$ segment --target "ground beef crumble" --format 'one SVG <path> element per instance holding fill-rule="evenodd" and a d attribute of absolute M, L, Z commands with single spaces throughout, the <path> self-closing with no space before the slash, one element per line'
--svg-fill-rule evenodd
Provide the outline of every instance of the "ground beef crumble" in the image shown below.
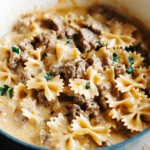
<path fill-rule="evenodd" d="M 19 50 L 19 54 L 16 52 L 11 51 L 10 56 L 8 63 L 9 68 L 11 69 L 15 69 L 17 67 L 19 62 L 21 58 L 20 54 L 21 52 L 20 48 Z"/>
<path fill-rule="evenodd" d="M 73 119 L 76 119 L 76 116 L 80 116 L 81 109 L 79 105 L 73 104 L 67 104 L 63 106 L 63 111 L 64 109 L 65 115 L 66 115 L 69 122 L 71 123 Z"/>
<path fill-rule="evenodd" d="M 20 82 L 26 85 L 26 81 L 30 79 L 30 74 L 28 72 L 22 71 L 21 71 L 19 75 L 19 84 Z"/>

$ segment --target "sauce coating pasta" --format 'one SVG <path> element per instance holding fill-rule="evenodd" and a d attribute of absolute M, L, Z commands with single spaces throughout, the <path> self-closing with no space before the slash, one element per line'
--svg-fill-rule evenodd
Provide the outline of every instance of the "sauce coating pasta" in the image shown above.
<path fill-rule="evenodd" d="M 118 143 L 131 137 L 147 128 L 150 124 L 150 69 L 149 65 L 150 61 L 150 57 L 149 50 L 150 46 L 139 28 L 125 18 L 109 8 L 108 6 L 93 6 L 89 8 L 77 8 L 52 10 L 46 13 L 41 12 L 41 15 L 31 14 L 22 15 L 14 27 L 12 31 L 0 39 L 0 51 L 1 55 L 0 60 L 0 128 L 19 139 L 29 143 L 48 148 L 63 150 L 82 150 L 106 147 Z"/>

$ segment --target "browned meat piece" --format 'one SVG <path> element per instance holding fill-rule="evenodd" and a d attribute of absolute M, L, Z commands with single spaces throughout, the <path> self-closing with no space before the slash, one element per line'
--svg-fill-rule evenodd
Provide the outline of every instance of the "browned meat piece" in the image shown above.
<path fill-rule="evenodd" d="M 90 41 L 92 39 L 93 35 L 93 33 L 89 30 L 85 28 L 81 28 L 79 31 L 80 37 L 88 41 Z"/>
<path fill-rule="evenodd" d="M 124 123 L 120 121 L 118 122 L 117 123 L 117 129 L 120 130 L 126 129 L 126 127 L 122 124 Z"/>
<path fill-rule="evenodd" d="M 60 39 L 65 37 L 65 32 L 63 31 L 57 31 L 56 34 L 57 38 Z"/>
<path fill-rule="evenodd" d="M 65 31 L 67 37 L 69 38 L 73 37 L 73 35 L 77 33 L 74 29 L 70 28 L 67 28 Z"/>
<path fill-rule="evenodd" d="M 90 44 L 92 49 L 97 50 L 98 50 L 103 46 L 101 45 L 96 41 L 91 41 Z"/>
<path fill-rule="evenodd" d="M 89 114 L 89 118 L 92 119 L 94 117 L 98 116 L 100 112 L 100 109 L 97 103 L 95 102 L 91 102 L 93 101 L 89 102 L 86 102 L 86 108 L 85 113 L 88 114 Z"/>
<path fill-rule="evenodd" d="M 21 114 L 20 113 L 20 117 L 19 120 L 20 118 L 19 125 L 19 126 L 24 127 L 25 123 L 26 124 L 28 120 L 28 118 L 24 116 Z"/>
<path fill-rule="evenodd" d="M 94 65 L 95 60 L 98 59 L 94 53 L 92 56 L 87 59 L 87 63 L 91 66 L 93 63 Z"/>
<path fill-rule="evenodd" d="M 60 75 L 63 71 L 64 67 L 61 65 L 51 65 L 49 69 L 49 73 L 53 74 L 55 76 Z"/>
<path fill-rule="evenodd" d="M 102 72 L 103 70 L 102 65 L 99 58 L 97 58 L 95 54 L 91 55 L 87 60 L 88 65 L 90 65 L 91 66 L 99 72 Z"/>
<path fill-rule="evenodd" d="M 105 22 L 105 25 L 109 27 L 113 25 L 115 23 L 116 19 L 114 18 L 113 18 L 110 20 Z"/>
<path fill-rule="evenodd" d="M 63 24 L 62 20 L 57 17 L 53 17 L 51 18 L 47 18 L 43 21 L 43 25 L 47 27 L 56 31 L 61 31 L 62 29 Z"/>
<path fill-rule="evenodd" d="M 44 105 L 46 107 L 47 107 L 55 101 L 56 100 L 53 100 L 49 102 L 46 97 L 44 91 L 45 90 L 40 89 L 42 90 L 37 91 L 36 95 L 33 96 L 37 99 L 37 101 L 38 103 Z"/>
<path fill-rule="evenodd" d="M 30 27 L 30 22 L 29 22 L 25 20 L 25 21 L 21 19 L 20 19 L 16 25 L 14 26 L 14 30 L 18 32 L 16 33 L 22 34 L 28 31 L 30 31 L 29 25 Z"/>
<path fill-rule="evenodd" d="M 31 23 L 34 21 L 35 17 L 31 14 L 25 14 L 27 15 L 22 15 L 21 18 L 14 27 L 14 30 L 18 32 L 16 33 L 22 34 L 23 33 L 27 33 L 27 32 L 32 30 L 31 28 L 30 30 Z"/>
<path fill-rule="evenodd" d="M 98 85 L 97 86 L 98 89 L 100 94 L 102 95 L 100 96 L 104 96 L 108 94 L 108 92 L 111 92 L 112 87 L 111 83 L 108 82 L 104 83 L 106 82 L 102 83 Z"/>
<path fill-rule="evenodd" d="M 89 9 L 88 13 L 91 15 L 98 14 L 98 13 L 103 14 L 105 14 L 107 10 L 107 7 L 101 6 L 93 6 Z"/>
<path fill-rule="evenodd" d="M 111 141 L 108 139 L 104 142 L 102 142 L 102 147 L 107 147 L 113 145 Z"/>
<path fill-rule="evenodd" d="M 120 76 L 118 75 L 123 75 L 125 73 L 126 69 L 125 65 L 123 64 L 117 63 L 114 68 L 115 74 L 116 79 L 118 77 Z"/>
<path fill-rule="evenodd" d="M 50 44 L 56 44 L 57 37 L 56 36 L 56 32 L 55 31 L 51 31 L 49 32 L 44 32 L 37 35 L 34 39 L 33 43 L 36 43 L 39 39 L 40 42 L 48 47 Z"/>
<path fill-rule="evenodd" d="M 29 56 L 28 51 L 22 51 L 20 55 L 21 56 L 21 60 L 24 62 L 27 62 L 29 60 L 27 59 Z"/>
<path fill-rule="evenodd" d="M 41 145 L 42 144 L 50 145 L 51 142 L 50 137 L 51 137 L 49 132 L 48 132 L 43 129 L 41 129 L 39 134 L 40 134 Z"/>
<path fill-rule="evenodd" d="M 85 25 L 83 26 L 89 28 L 90 29 L 94 32 L 99 34 L 100 33 L 101 33 L 102 28 L 102 24 L 101 23 L 96 21 L 89 15 L 87 15 L 84 22 L 81 24 Z"/>
<path fill-rule="evenodd" d="M 113 57 L 112 53 L 109 53 L 106 58 L 105 56 L 102 61 L 103 66 L 106 66 L 104 65 L 109 66 L 113 63 Z"/>
<path fill-rule="evenodd" d="M 118 99 L 120 99 L 122 97 L 122 93 L 114 86 L 113 85 L 111 92 L 112 95 Z"/>
<path fill-rule="evenodd" d="M 80 78 L 84 79 L 86 71 L 85 66 L 86 68 L 86 64 L 84 60 L 80 60 L 76 62 L 76 78 Z"/>
<path fill-rule="evenodd" d="M 107 96 L 108 92 L 111 92 L 112 86 L 110 83 L 103 83 L 98 85 L 97 86 L 97 87 L 99 91 L 100 95 L 99 102 L 101 109 L 106 110 L 107 108 L 107 102 L 106 104 L 107 99 L 105 97 L 106 94 Z"/>
<path fill-rule="evenodd" d="M 73 102 L 79 105 L 83 105 L 85 102 L 85 97 L 81 95 L 77 95 L 73 97 L 75 98 L 73 100 L 75 101 Z"/>
<path fill-rule="evenodd" d="M 26 51 L 31 50 L 33 49 L 33 47 L 30 40 L 29 39 L 25 39 L 19 44 L 21 45 L 19 45 L 21 50 L 23 51 L 28 50 Z"/>
<path fill-rule="evenodd" d="M 63 72 L 62 69 L 60 72 L 61 74 L 61 71 L 64 73 L 66 81 L 69 81 L 69 79 L 72 79 L 76 77 L 77 78 L 84 78 L 86 70 L 86 64 L 84 60 L 79 60 L 75 62 L 67 62 L 64 66 Z"/>
<path fill-rule="evenodd" d="M 100 115 L 100 109 L 97 103 L 93 101 L 94 102 L 91 101 L 92 102 L 87 101 L 89 102 L 86 102 L 85 113 L 84 111 L 85 118 L 86 116 L 89 120 L 90 118 L 90 121 L 93 125 L 101 122 L 102 119 Z"/>
<path fill-rule="evenodd" d="M 39 103 L 43 103 L 46 99 L 44 91 L 42 90 L 43 91 L 39 91 L 37 97 L 37 99 Z"/>
<path fill-rule="evenodd" d="M 81 28 L 78 33 L 79 34 L 75 34 L 74 36 L 74 40 L 76 45 L 79 49 L 80 51 L 84 53 L 85 52 L 87 52 L 91 50 L 90 40 L 91 42 L 93 35 L 93 34 L 90 30 L 83 28 Z"/>
<path fill-rule="evenodd" d="M 28 120 L 28 118 L 22 115 L 24 114 L 21 112 L 16 112 L 15 115 L 14 119 L 15 119 L 16 122 L 17 120 L 17 125 L 22 128 L 25 126 Z"/>
<path fill-rule="evenodd" d="M 8 65 L 10 69 L 15 69 L 17 67 L 18 63 L 21 58 L 20 56 L 20 52 L 21 52 L 19 48 L 19 54 L 15 52 L 11 51 L 9 60 Z"/>
<path fill-rule="evenodd" d="M 99 101 L 99 103 L 102 109 L 105 110 L 106 110 L 108 106 L 106 102 L 107 100 L 108 99 L 102 96 L 100 96 Z"/>
<path fill-rule="evenodd" d="M 27 72 L 21 71 L 19 75 L 19 84 L 20 82 L 23 83 L 25 85 L 26 85 L 26 81 L 30 79 L 30 74 Z"/>
<path fill-rule="evenodd" d="M 76 69 L 74 65 L 68 62 L 64 65 L 64 70 L 63 71 L 65 75 L 66 80 L 69 81 L 69 79 L 75 78 L 76 73 Z"/>
<path fill-rule="evenodd" d="M 77 115 L 78 117 L 80 114 L 80 110 L 81 112 L 80 106 L 75 104 L 66 104 L 66 106 L 65 104 L 63 108 L 65 112 L 65 114 L 67 117 L 69 122 L 71 123 L 74 118 L 75 120 Z"/>

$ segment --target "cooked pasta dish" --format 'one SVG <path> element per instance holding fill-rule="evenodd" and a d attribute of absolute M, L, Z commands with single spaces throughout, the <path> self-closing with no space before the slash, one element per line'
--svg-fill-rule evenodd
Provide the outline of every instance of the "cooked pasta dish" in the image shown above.
<path fill-rule="evenodd" d="M 0 128 L 11 135 L 24 141 L 39 146 L 53 149 L 64 150 L 82 150 L 100 148 L 113 145 L 129 138 L 146 129 L 150 124 L 150 69 L 149 65 L 150 61 L 150 46 L 142 31 L 139 26 L 130 21 L 107 6 L 93 6 L 89 8 L 73 8 L 52 10 L 45 12 L 22 14 L 20 18 L 13 27 L 12 31 L 0 39 Z"/>

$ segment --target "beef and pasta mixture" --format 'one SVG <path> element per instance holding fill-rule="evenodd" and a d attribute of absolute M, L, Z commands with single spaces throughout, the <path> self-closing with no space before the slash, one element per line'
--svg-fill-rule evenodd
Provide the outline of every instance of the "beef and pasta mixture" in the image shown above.
<path fill-rule="evenodd" d="M 26 142 L 43 147 L 62 150 L 81 150 L 99 148 L 110 146 L 125 140 L 142 131 L 148 127 L 150 122 L 150 69 L 149 65 L 150 61 L 150 46 L 142 31 L 135 25 L 106 6 L 93 6 L 89 8 L 73 8 L 53 10 L 46 12 L 31 14 L 22 14 L 10 33 L 1 38 L 0 45 L 0 128 L 12 135 Z"/>

